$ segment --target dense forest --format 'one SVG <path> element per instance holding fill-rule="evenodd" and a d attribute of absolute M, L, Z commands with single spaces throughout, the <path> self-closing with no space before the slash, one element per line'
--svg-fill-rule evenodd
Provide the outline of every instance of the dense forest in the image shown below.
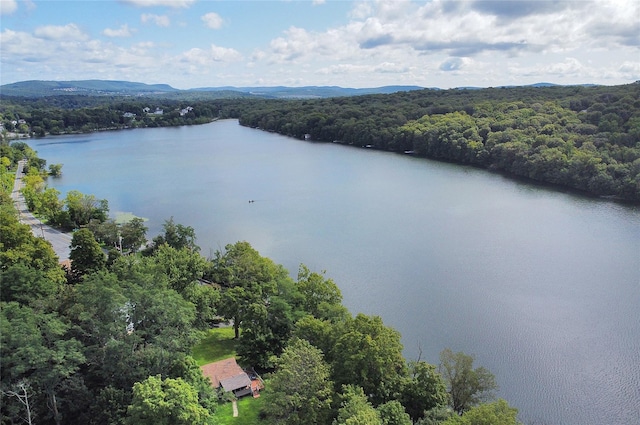
<path fill-rule="evenodd" d="M 147 242 L 145 225 L 140 219 L 118 224 L 108 218 L 108 202 L 76 191 L 62 201 L 46 185 L 47 174 L 56 171 L 23 142 L 1 143 L 0 241 L 0 423 L 5 424 L 56 424 L 183 425 L 221 423 L 220 410 L 232 396 L 213 389 L 191 354 L 194 347 L 209 330 L 227 322 L 231 324 L 240 363 L 258 369 L 267 382 L 258 422 L 266 424 L 400 425 L 421 424 L 517 424 L 517 410 L 494 396 L 497 385 L 492 374 L 483 367 L 473 367 L 473 356 L 444 349 L 437 367 L 421 359 L 405 360 L 399 333 L 383 323 L 380 317 L 348 313 L 336 282 L 301 265 L 296 277 L 243 241 L 232 244 L 206 258 L 200 254 L 194 229 L 167 219 L 162 232 Z M 33 235 L 28 225 L 21 224 L 11 196 L 17 161 L 28 159 L 25 180 L 33 208 L 43 220 L 75 228 L 71 244 L 70 265 L 62 266 L 48 242 Z"/>
<path fill-rule="evenodd" d="M 241 124 L 302 139 L 343 144 L 409 154 L 482 167 L 514 176 L 596 195 L 635 202 L 640 201 L 640 83 L 620 86 L 569 86 L 436 90 L 429 89 L 388 94 L 354 96 L 307 100 L 225 99 L 185 101 L 177 99 L 64 96 L 29 99 L 3 96 L 0 103 L 4 132 L 30 133 L 37 136 L 108 129 L 199 124 L 219 118 L 238 118 Z"/>
<path fill-rule="evenodd" d="M 306 136 L 313 140 L 326 141 L 403 153 L 484 167 L 517 176 L 598 195 L 640 201 L 640 83 L 614 87 L 540 87 L 408 92 L 393 95 L 340 98 L 284 103 L 268 103 L 252 109 L 240 117 L 241 124 L 302 138 Z"/>

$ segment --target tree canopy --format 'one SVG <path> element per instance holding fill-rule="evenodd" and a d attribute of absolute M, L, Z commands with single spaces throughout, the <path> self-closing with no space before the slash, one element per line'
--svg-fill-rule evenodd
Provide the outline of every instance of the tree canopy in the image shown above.
<path fill-rule="evenodd" d="M 190 354 L 204 331 L 222 319 L 234 324 L 236 354 L 242 366 L 253 366 L 267 377 L 266 403 L 261 422 L 288 424 L 406 425 L 410 423 L 433 424 L 460 419 L 469 423 L 510 423 L 516 411 L 501 401 L 487 405 L 481 404 L 496 386 L 493 376 L 483 368 L 473 368 L 473 357 L 444 350 L 439 368 L 422 361 L 405 361 L 399 332 L 385 325 L 379 316 L 353 315 L 343 306 L 339 286 L 323 272 L 314 272 L 301 264 L 295 281 L 282 266 L 261 255 L 246 241 L 230 244 L 210 258 L 201 257 L 193 229 L 169 220 L 151 248 L 140 252 L 135 248 L 146 231 L 141 221 L 133 222 L 131 244 L 119 242 L 121 253 L 106 260 L 104 250 L 128 228 L 94 215 L 87 225 L 75 231 L 71 244 L 72 276 L 67 280 L 49 243 L 32 235 L 29 226 L 20 224 L 9 195 L 10 186 L 4 185 L 0 194 L 0 358 L 0 422 L 9 424 L 20 423 L 26 416 L 34 423 L 113 425 L 157 423 L 214 424 L 218 405 L 229 398 L 213 389 Z M 19 143 L 17 148 L 3 149 L 9 169 L 23 153 Z M 70 197 L 92 207 L 86 210 L 94 214 L 95 198 L 77 193 Z M 463 416 L 451 419 L 453 409 Z M 33 167 L 41 167 L 42 161 L 33 160 Z"/>

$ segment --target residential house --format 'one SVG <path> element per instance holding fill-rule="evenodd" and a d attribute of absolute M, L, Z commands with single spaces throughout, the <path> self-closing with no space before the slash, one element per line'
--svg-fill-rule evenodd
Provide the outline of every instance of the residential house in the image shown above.
<path fill-rule="evenodd" d="M 229 358 L 216 362 L 207 364 L 201 367 L 204 376 L 208 377 L 211 381 L 213 388 L 222 388 L 224 391 L 231 392 L 237 397 L 239 397 L 252 394 L 252 381 L 248 374 L 239 366 L 234 358 Z"/>

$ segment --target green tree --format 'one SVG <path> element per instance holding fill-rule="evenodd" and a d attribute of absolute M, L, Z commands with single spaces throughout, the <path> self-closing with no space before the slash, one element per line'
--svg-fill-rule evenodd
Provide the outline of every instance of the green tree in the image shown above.
<path fill-rule="evenodd" d="M 123 251 L 137 252 L 147 241 L 146 237 L 146 233 L 148 229 L 144 224 L 144 219 L 135 216 L 134 218 L 120 226 L 121 243 L 121 247 Z"/>
<path fill-rule="evenodd" d="M 400 391 L 402 380 L 406 373 L 405 361 L 402 355 L 402 345 L 400 341 L 400 334 L 395 330 L 384 325 L 380 317 L 359 314 L 353 319 L 348 320 L 345 324 L 333 350 L 333 379 L 338 384 L 358 383 L 375 404 L 380 404 L 395 398 Z"/>
<path fill-rule="evenodd" d="M 75 232 L 72 237 L 70 257 L 71 263 L 71 271 L 74 279 L 78 279 L 85 275 L 96 272 L 105 268 L 106 264 L 106 258 L 100 246 L 89 229 L 84 228 Z"/>
<path fill-rule="evenodd" d="M 441 423 L 443 425 L 521 425 L 517 419 L 518 409 L 511 407 L 504 399 L 498 399 L 497 401 L 476 406 L 471 408 L 461 416 L 453 416 Z"/>
<path fill-rule="evenodd" d="M 462 414 L 478 403 L 485 401 L 494 397 L 494 392 L 498 387 L 493 374 L 483 367 L 473 368 L 474 357 L 461 352 L 454 352 L 447 348 L 440 353 L 440 360 L 439 371 L 445 380 L 450 397 L 451 406 L 456 413 Z"/>
<path fill-rule="evenodd" d="M 322 274 L 311 272 L 305 265 L 301 265 L 298 272 L 297 287 L 303 298 L 303 303 L 302 308 L 308 313 L 320 319 L 343 319 L 345 315 L 345 310 L 340 308 L 342 305 L 342 295 L 340 290 L 336 284 L 330 279 L 325 279 Z"/>
<path fill-rule="evenodd" d="M 208 285 L 197 285 L 187 298 L 191 302 L 195 305 L 196 313 L 195 326 L 199 329 L 208 329 L 212 327 L 214 321 L 217 317 L 217 307 L 220 301 L 220 291 L 215 287 Z"/>
<path fill-rule="evenodd" d="M 262 368 L 272 368 L 272 358 L 281 354 L 286 343 L 290 338 L 294 323 L 292 308 L 282 297 L 274 296 L 265 305 L 257 304 L 251 304 L 246 311 L 243 329 L 238 341 L 237 352 L 244 362 Z"/>
<path fill-rule="evenodd" d="M 377 409 L 380 415 L 381 419 L 383 425 L 413 425 L 410 416 L 406 412 L 404 408 L 401 403 L 395 400 L 393 400 L 380 405 Z"/>
<path fill-rule="evenodd" d="M 408 377 L 404 380 L 402 388 L 401 401 L 410 417 L 415 422 L 422 418 L 425 412 L 439 406 L 446 406 L 449 400 L 446 385 L 442 377 L 436 370 L 435 366 L 422 361 L 412 361 L 408 363 Z"/>
<path fill-rule="evenodd" d="M 160 375 L 152 376 L 141 382 L 137 383 L 133 386 L 133 400 L 127 411 L 126 423 L 132 425 L 207 425 L 213 423 L 213 418 L 209 411 L 199 404 L 197 390 L 181 378 L 174 379 L 168 378 L 162 379 Z"/>
<path fill-rule="evenodd" d="M 278 279 L 286 277 L 286 271 L 268 258 L 262 256 L 246 242 L 239 242 L 235 244 L 226 246 L 224 254 L 217 252 L 213 267 L 213 279 L 224 286 L 219 307 L 219 312 L 224 318 L 232 321 L 236 338 L 240 337 L 240 330 L 244 321 L 253 319 L 252 313 L 263 311 L 269 298 L 276 293 Z"/>
<path fill-rule="evenodd" d="M 0 269 L 5 270 L 12 265 L 21 264 L 45 273 L 48 279 L 59 284 L 64 282 L 64 272 L 58 263 L 58 259 L 50 244 L 42 238 L 38 238 L 33 235 L 29 226 L 19 223 L 16 215 L 10 211 L 5 209 L 0 209 L 0 250 Z"/>
<path fill-rule="evenodd" d="M 130 308 L 128 312 L 129 318 L 132 328 L 132 334 L 139 342 L 140 348 L 152 346 L 164 351 L 160 353 L 163 355 L 182 353 L 188 353 L 196 340 L 196 330 L 194 326 L 195 316 L 195 306 L 184 298 L 174 290 L 144 285 L 137 285 L 132 287 L 128 294 Z M 164 361 L 169 361 L 171 357 L 167 357 Z"/>
<path fill-rule="evenodd" d="M 321 320 L 309 315 L 307 315 L 297 321 L 292 332 L 293 336 L 304 339 L 322 351 L 327 362 L 332 363 L 333 348 L 337 337 L 336 326 L 327 320 Z"/>
<path fill-rule="evenodd" d="M 107 220 L 109 209 L 107 199 L 99 200 L 93 195 L 86 195 L 76 190 L 68 191 L 65 201 L 69 217 L 74 226 L 78 228 L 87 225 L 92 218 L 102 222 Z"/>
<path fill-rule="evenodd" d="M 380 414 L 371 404 L 368 400 L 361 387 L 350 385 L 344 385 L 341 397 L 341 402 L 337 417 L 332 424 L 337 425 L 383 425 Z"/>
<path fill-rule="evenodd" d="M 180 248 L 175 248 L 165 243 L 157 248 L 152 257 L 153 261 L 161 272 L 167 277 L 168 281 L 169 287 L 175 290 L 182 295 L 187 298 L 193 293 L 194 289 L 198 284 L 198 279 L 202 278 L 206 265 L 206 260 L 198 253 L 186 247 Z"/>
<path fill-rule="evenodd" d="M 318 349 L 310 345 L 307 341 L 299 339 L 293 339 L 276 362 L 277 368 L 269 382 L 270 391 L 266 394 L 268 398 L 265 404 L 265 413 L 274 423 L 291 425 L 318 424 L 328 423 L 331 412 L 332 391 L 332 384 L 329 378 L 329 367 L 324 361 L 322 354 Z"/>
<path fill-rule="evenodd" d="M 40 302 L 45 298 L 53 296 L 61 289 L 60 283 L 50 279 L 45 272 L 35 269 L 24 264 L 19 263 L 10 266 L 6 269 L 0 269 L 0 300 L 7 302 L 12 301 L 16 301 L 22 304 L 35 304 Z"/>
<path fill-rule="evenodd" d="M 28 379 L 34 391 L 33 406 L 38 417 L 53 420 L 57 425 L 61 424 L 66 413 L 73 409 L 73 389 L 79 383 L 74 379 L 78 370 L 85 360 L 80 342 L 68 336 L 69 326 L 54 313 L 42 313 L 37 310 L 14 303 L 3 303 L 0 312 L 0 356 L 3 366 L 0 370 L 0 380 L 3 384 L 14 385 L 24 379 Z M 83 390 L 80 386 L 79 393 Z"/>
<path fill-rule="evenodd" d="M 50 164 L 49 167 L 49 175 L 56 177 L 60 176 L 62 173 L 62 168 L 63 164 Z"/>
<path fill-rule="evenodd" d="M 200 248 L 195 244 L 196 238 L 195 231 L 193 227 L 175 223 L 173 217 L 165 221 L 163 225 L 164 234 L 156 236 L 153 240 L 153 246 L 151 250 L 152 251 L 165 243 L 171 247 L 177 249 L 185 248 L 197 252 Z"/>

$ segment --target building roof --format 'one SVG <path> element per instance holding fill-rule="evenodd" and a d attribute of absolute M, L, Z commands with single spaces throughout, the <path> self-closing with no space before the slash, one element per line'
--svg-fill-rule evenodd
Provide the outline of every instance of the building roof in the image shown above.
<path fill-rule="evenodd" d="M 238 389 L 245 388 L 251 386 L 251 381 L 247 374 L 243 372 L 243 374 L 224 379 L 219 382 L 225 391 L 233 391 Z"/>
<path fill-rule="evenodd" d="M 200 366 L 204 376 L 209 377 L 214 388 L 222 386 L 225 391 L 231 391 L 249 386 L 252 383 L 248 376 L 244 371 L 237 363 L 235 358 L 230 358 Z"/>

